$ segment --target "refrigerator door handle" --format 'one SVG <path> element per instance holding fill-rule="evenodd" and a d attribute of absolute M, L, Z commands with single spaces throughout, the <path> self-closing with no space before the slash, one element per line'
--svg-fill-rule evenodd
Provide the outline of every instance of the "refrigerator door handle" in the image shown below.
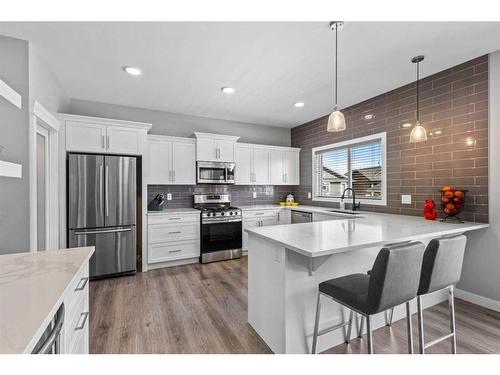
<path fill-rule="evenodd" d="M 80 235 L 99 234 L 106 233 L 114 233 L 127 232 L 132 231 L 132 228 L 130 227 L 128 228 L 122 228 L 105 230 L 89 231 L 75 231 L 74 234 L 75 235 L 79 236 Z"/>
<path fill-rule="evenodd" d="M 103 174 L 103 166 L 101 163 L 100 167 L 99 180 L 100 181 L 99 184 L 100 188 L 99 189 L 100 195 L 99 193 L 100 205 L 100 216 L 104 215 L 103 214 Z"/>
<path fill-rule="evenodd" d="M 105 170 L 105 179 L 106 179 L 105 183 L 105 187 L 106 191 L 105 190 L 106 199 L 105 214 L 107 218 L 109 215 L 109 167 L 110 166 L 106 165 Z"/>

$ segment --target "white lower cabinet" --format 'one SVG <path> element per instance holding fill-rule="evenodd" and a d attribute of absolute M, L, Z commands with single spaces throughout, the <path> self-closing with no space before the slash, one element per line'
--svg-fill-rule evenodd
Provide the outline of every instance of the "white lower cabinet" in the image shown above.
<path fill-rule="evenodd" d="M 269 210 L 243 210 L 243 224 L 242 247 L 243 251 L 248 251 L 248 235 L 245 231 L 245 229 L 267 226 L 282 224 L 281 218 L 283 213 L 281 209 L 273 209 Z"/>
<path fill-rule="evenodd" d="M 148 254 L 147 259 L 149 264 L 174 261 L 195 258 L 200 256 L 200 212 L 194 212 L 190 213 L 171 213 L 148 215 Z"/>
<path fill-rule="evenodd" d="M 65 316 L 61 340 L 63 352 L 67 354 L 89 354 L 89 321 L 90 317 L 89 312 L 89 268 L 87 263 L 75 278 L 64 300 L 65 308 Z"/>

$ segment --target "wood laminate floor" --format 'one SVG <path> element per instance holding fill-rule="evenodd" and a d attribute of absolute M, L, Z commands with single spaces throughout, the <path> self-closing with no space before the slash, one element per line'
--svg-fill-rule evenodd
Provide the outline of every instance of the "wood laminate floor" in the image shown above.
<path fill-rule="evenodd" d="M 90 353 L 272 353 L 268 347 L 247 322 L 247 257 L 241 259 L 202 265 L 195 264 L 149 271 L 136 275 L 90 282 Z M 456 313 L 459 353 L 500 353 L 500 313 L 456 299 Z M 388 327 L 380 328 L 374 332 L 374 348 L 376 353 L 406 353 L 406 329 L 405 320 L 401 320 Z M 424 318 L 428 341 L 446 332 L 448 328 L 448 306 L 444 303 L 424 311 Z M 327 351 L 327 353 L 366 353 L 366 339 L 353 339 L 349 345 L 340 345 Z M 449 340 L 428 349 L 428 353 L 448 353 L 450 349 Z M 415 350 L 417 348 L 417 331 L 416 316 L 414 315 Z"/>

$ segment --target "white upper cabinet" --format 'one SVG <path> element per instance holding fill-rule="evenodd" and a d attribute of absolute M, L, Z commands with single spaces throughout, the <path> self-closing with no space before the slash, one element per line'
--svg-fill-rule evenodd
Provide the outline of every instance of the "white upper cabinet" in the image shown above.
<path fill-rule="evenodd" d="M 97 153 L 106 153 L 130 155 L 139 155 L 143 154 L 145 145 L 147 131 L 151 128 L 151 124 L 91 117 L 74 115 L 60 114 L 59 119 L 64 122 L 66 135 L 66 150 L 71 151 Z"/>
<path fill-rule="evenodd" d="M 107 152 L 121 154 L 130 154 L 139 155 L 143 153 L 143 148 L 145 132 L 141 129 L 117 126 L 107 126 Z"/>
<path fill-rule="evenodd" d="M 196 162 L 195 158 L 196 148 L 195 140 L 190 138 L 184 138 L 163 136 L 149 135 L 147 145 L 147 158 L 146 162 L 147 174 L 147 184 L 170 185 L 174 184 L 181 185 L 192 185 L 196 184 Z"/>
<path fill-rule="evenodd" d="M 266 146 L 260 145 L 245 144 L 236 144 L 236 155 L 235 160 L 236 164 L 235 171 L 235 184 L 240 185 L 269 185 L 269 151 Z"/>
<path fill-rule="evenodd" d="M 104 152 L 106 149 L 106 125 L 84 122 L 68 121 L 66 124 L 66 147 L 68 151 L 97 152 Z"/>
<path fill-rule="evenodd" d="M 274 149 L 270 151 L 270 185 L 300 185 L 300 166 L 299 157 L 300 149 L 292 148 L 285 149 L 284 147 L 280 149 Z"/>
<path fill-rule="evenodd" d="M 235 162 L 235 145 L 239 137 L 206 133 L 195 132 L 194 134 L 196 138 L 196 160 L 199 161 L 228 162 Z"/>

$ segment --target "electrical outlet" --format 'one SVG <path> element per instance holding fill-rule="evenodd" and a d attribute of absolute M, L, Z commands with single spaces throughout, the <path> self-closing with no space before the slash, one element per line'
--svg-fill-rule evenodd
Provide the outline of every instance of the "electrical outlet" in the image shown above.
<path fill-rule="evenodd" d="M 252 192 L 252 196 L 255 200 L 257 197 L 257 192 Z"/>
<path fill-rule="evenodd" d="M 168 201 L 172 200 L 172 194 L 171 193 L 167 193 L 167 198 L 166 196 L 167 200 Z"/>
<path fill-rule="evenodd" d="M 308 199 L 311 199 L 311 192 L 308 192 L 307 197 L 308 195 Z"/>
<path fill-rule="evenodd" d="M 411 196 L 412 195 L 401 195 L 401 203 L 404 204 L 410 204 L 412 203 Z"/>

